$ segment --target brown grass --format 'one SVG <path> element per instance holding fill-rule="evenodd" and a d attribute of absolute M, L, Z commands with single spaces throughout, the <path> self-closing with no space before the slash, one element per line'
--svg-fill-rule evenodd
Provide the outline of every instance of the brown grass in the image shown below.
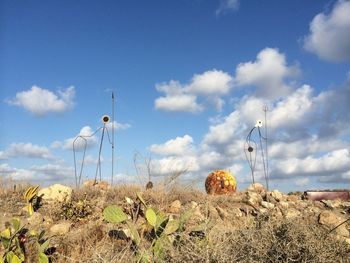
<path fill-rule="evenodd" d="M 208 196 L 199 190 L 174 187 L 166 191 L 162 189 L 155 189 L 145 191 L 138 186 L 126 185 L 121 185 L 106 191 L 90 188 L 75 189 L 73 194 L 71 203 L 83 200 L 89 204 L 91 211 L 79 219 L 72 218 L 72 230 L 64 236 L 52 236 L 50 244 L 56 249 L 51 257 L 52 262 L 62 263 L 67 262 L 98 262 L 102 263 L 131 262 L 138 262 L 139 258 L 130 240 L 117 240 L 108 236 L 109 231 L 119 227 L 105 222 L 102 218 L 102 211 L 109 204 L 125 205 L 125 196 L 135 199 L 137 191 L 141 191 L 145 201 L 155 209 L 166 212 L 172 202 L 176 200 L 181 200 L 183 210 L 188 210 L 192 201 L 202 205 L 201 212 L 205 218 L 200 222 L 207 222 L 207 226 L 203 231 L 195 232 L 190 230 L 199 222 L 190 221 L 183 232 L 177 234 L 175 242 L 165 246 L 165 253 L 163 258 L 153 258 L 151 262 L 206 262 L 210 263 L 229 262 L 312 262 L 316 263 L 329 262 L 350 262 L 350 246 L 343 241 L 338 240 L 332 235 L 327 235 L 328 231 L 318 225 L 316 220 L 308 217 L 301 217 L 296 220 L 278 219 L 271 217 L 267 214 L 254 216 L 250 215 L 239 218 L 230 215 L 230 211 L 242 203 L 240 194 L 233 196 Z M 17 212 L 25 205 L 22 199 L 23 189 L 0 191 L 0 220 L 3 214 L 21 217 L 23 222 L 27 214 L 23 212 Z M 61 220 L 62 204 L 49 205 L 44 203 L 38 210 L 55 224 Z M 221 221 L 213 217 L 210 211 L 210 207 L 219 207 L 227 211 L 228 217 Z M 150 242 L 144 237 L 138 251 L 150 249 Z"/>

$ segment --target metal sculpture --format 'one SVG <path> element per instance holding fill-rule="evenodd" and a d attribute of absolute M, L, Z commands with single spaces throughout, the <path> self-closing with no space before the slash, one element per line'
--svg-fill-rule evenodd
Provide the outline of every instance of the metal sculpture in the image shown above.
<path fill-rule="evenodd" d="M 268 158 L 268 153 L 267 130 L 267 122 L 266 118 L 267 106 L 264 106 L 263 110 L 265 113 L 265 136 L 262 135 L 261 129 L 263 125 L 263 121 L 258 120 L 253 128 L 249 132 L 246 138 L 244 145 L 244 150 L 247 162 L 250 168 L 252 180 L 253 185 L 255 182 L 255 170 L 257 155 L 258 148 L 260 147 L 261 156 L 263 165 L 264 174 L 266 185 L 267 190 L 269 189 Z M 258 145 L 253 138 L 253 131 L 257 131 L 258 140 L 259 146 Z M 263 145 L 263 140 L 265 143 L 265 148 Z"/>
<path fill-rule="evenodd" d="M 114 110 L 114 94 L 112 91 L 112 139 L 111 141 L 107 125 L 110 121 L 110 117 L 107 115 L 103 115 L 101 119 L 103 126 L 99 128 L 90 135 L 79 135 L 74 139 L 73 144 L 74 165 L 75 171 L 75 179 L 76 187 L 79 187 L 81 183 L 81 179 L 83 171 L 86 152 L 87 146 L 87 139 L 92 137 L 100 131 L 102 130 L 102 133 L 99 147 L 98 158 L 96 169 L 95 177 L 94 179 L 94 183 L 97 183 L 97 176 L 99 173 L 99 181 L 103 180 L 102 179 L 101 164 L 101 157 L 103 141 L 105 133 L 107 133 L 108 140 L 112 148 L 112 165 L 111 184 L 113 184 L 114 166 L 114 135 L 115 131 Z M 83 151 L 82 162 L 81 160 L 79 175 L 77 171 L 76 148 L 76 144 L 79 140 L 83 140 L 84 145 L 83 146 Z"/>

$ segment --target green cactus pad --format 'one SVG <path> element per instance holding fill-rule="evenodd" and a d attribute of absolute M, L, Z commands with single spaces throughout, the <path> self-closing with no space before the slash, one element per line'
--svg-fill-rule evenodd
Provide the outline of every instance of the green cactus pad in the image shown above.
<path fill-rule="evenodd" d="M 105 220 L 111 223 L 121 223 L 127 220 L 127 216 L 120 207 L 119 207 L 115 205 L 111 205 L 111 206 L 106 207 L 103 212 L 103 216 Z"/>

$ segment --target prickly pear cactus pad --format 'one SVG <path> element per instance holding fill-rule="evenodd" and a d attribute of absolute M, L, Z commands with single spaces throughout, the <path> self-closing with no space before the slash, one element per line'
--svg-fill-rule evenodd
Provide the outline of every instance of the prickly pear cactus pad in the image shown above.
<path fill-rule="evenodd" d="M 209 194 L 224 194 L 235 193 L 236 191 L 236 181 L 233 175 L 232 176 L 229 172 L 222 170 L 216 170 L 208 175 L 207 180 L 206 178 L 205 184 L 206 192 Z"/>

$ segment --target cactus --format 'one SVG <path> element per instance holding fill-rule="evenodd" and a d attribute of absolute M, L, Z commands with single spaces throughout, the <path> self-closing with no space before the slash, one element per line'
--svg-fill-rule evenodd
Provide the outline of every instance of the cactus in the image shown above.
<path fill-rule="evenodd" d="M 105 208 L 103 212 L 103 216 L 105 220 L 111 223 L 126 225 L 130 233 L 130 236 L 133 242 L 136 247 L 137 253 L 139 256 L 139 262 L 150 262 L 153 257 L 157 259 L 163 259 L 165 254 L 165 248 L 164 244 L 173 242 L 175 238 L 174 238 L 173 234 L 180 230 L 180 226 L 190 217 L 190 214 L 186 214 L 182 221 L 178 220 L 172 220 L 167 216 L 160 212 L 157 212 L 146 204 L 140 193 L 137 193 L 136 202 L 127 197 L 126 200 L 129 206 L 133 206 L 138 203 L 137 210 L 141 209 L 140 205 L 143 205 L 147 212 L 139 214 L 145 217 L 146 223 L 141 228 L 137 228 L 136 221 L 131 220 L 135 218 L 135 216 L 131 210 L 126 209 L 127 212 L 131 213 L 130 217 L 119 207 L 115 205 L 112 205 Z M 142 230 L 147 229 L 149 236 L 152 240 L 152 244 L 148 249 L 144 251 L 139 247 L 141 240 L 139 230 L 142 234 Z"/>
<path fill-rule="evenodd" d="M 48 263 L 49 259 L 45 252 L 49 244 L 49 239 L 45 239 L 44 236 L 45 232 L 41 231 L 39 235 L 35 231 L 26 229 L 21 224 L 19 219 L 13 218 L 10 223 L 6 223 L 5 229 L 0 232 L 0 239 L 1 243 L 5 250 L 5 252 L 0 259 L 0 263 L 21 263 L 26 261 L 25 256 L 24 245 L 30 237 L 36 240 L 38 252 L 38 263 Z"/>
<path fill-rule="evenodd" d="M 115 205 L 111 205 L 111 206 L 106 207 L 103 212 L 103 216 L 105 220 L 111 223 L 117 223 L 115 224 L 121 223 L 127 220 L 128 218 L 121 208 Z"/>
<path fill-rule="evenodd" d="M 34 199 L 38 197 L 37 196 L 39 186 L 35 186 L 33 187 L 29 187 L 25 192 L 23 195 L 24 198 L 27 203 L 27 207 L 29 215 L 32 215 L 34 211 L 33 202 L 34 204 Z"/>

